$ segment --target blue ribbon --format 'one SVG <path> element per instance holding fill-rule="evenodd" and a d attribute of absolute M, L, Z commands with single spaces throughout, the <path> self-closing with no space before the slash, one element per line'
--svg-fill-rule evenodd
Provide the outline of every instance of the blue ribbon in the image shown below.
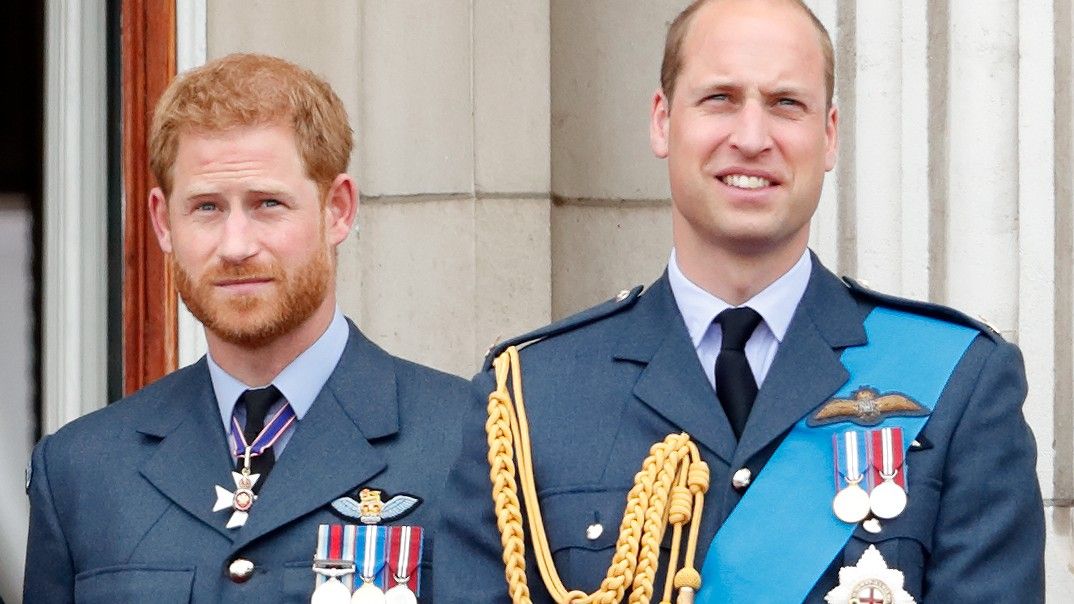
<path fill-rule="evenodd" d="M 702 604 L 777 603 L 802 602 L 837 554 L 842 550 L 857 526 L 837 520 L 831 509 L 833 494 L 832 480 L 832 436 L 847 429 L 845 422 L 810 428 L 805 417 L 796 424 L 713 539 L 702 567 L 702 586 L 695 601 Z M 844 350 L 840 360 L 851 376 L 834 397 L 848 398 L 855 389 L 867 385 L 882 391 L 899 391 L 932 411 L 950 376 L 978 332 L 971 328 L 878 306 L 864 321 L 868 344 Z M 883 425 L 903 427 L 905 447 L 909 445 L 927 421 L 926 417 L 888 417 Z M 779 561 L 778 570 L 773 570 L 773 561 Z"/>

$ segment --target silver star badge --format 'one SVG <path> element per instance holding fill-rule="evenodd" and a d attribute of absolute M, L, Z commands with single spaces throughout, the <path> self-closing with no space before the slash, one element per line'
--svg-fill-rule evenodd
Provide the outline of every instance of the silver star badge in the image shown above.
<path fill-rule="evenodd" d="M 915 604 L 914 598 L 903 589 L 904 577 L 902 572 L 888 567 L 879 550 L 870 544 L 855 566 L 841 568 L 839 572 L 840 584 L 825 595 L 826 603 L 833 604 Z"/>
<path fill-rule="evenodd" d="M 213 513 L 228 509 L 234 510 L 226 525 L 229 530 L 245 525 L 249 515 L 249 511 L 257 497 L 252 490 L 259 478 L 260 474 L 250 474 L 248 469 L 244 469 L 242 473 L 232 471 L 232 476 L 235 483 L 235 491 L 230 491 L 224 487 L 217 485 L 215 487 L 217 498 L 213 508 Z"/>

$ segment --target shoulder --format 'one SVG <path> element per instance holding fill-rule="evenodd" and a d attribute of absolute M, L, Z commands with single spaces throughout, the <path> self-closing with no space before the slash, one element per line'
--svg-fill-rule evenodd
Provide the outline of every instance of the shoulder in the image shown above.
<path fill-rule="evenodd" d="M 482 371 L 490 369 L 494 359 L 507 349 L 513 346 L 520 348 L 541 342 L 554 340 L 569 334 L 574 334 L 588 327 L 592 327 L 619 315 L 635 306 L 644 288 L 639 285 L 629 289 L 624 289 L 612 298 L 582 311 L 529 332 L 495 343 L 486 353 Z"/>
<path fill-rule="evenodd" d="M 178 411 L 183 411 L 189 407 L 188 400 L 196 392 L 193 386 L 199 383 L 209 384 L 209 377 L 204 359 L 194 364 L 181 368 L 116 401 L 69 422 L 48 437 L 50 447 L 57 447 L 85 449 L 97 446 L 106 447 L 118 444 L 113 440 L 124 434 L 133 434 L 138 426 L 149 420 L 160 421 Z"/>
<path fill-rule="evenodd" d="M 991 326 L 981 319 L 976 318 L 956 309 L 936 303 L 905 298 L 884 293 L 871 289 L 861 282 L 844 275 L 843 280 L 848 287 L 851 294 L 859 303 L 869 307 L 884 307 L 932 318 L 974 329 L 986 339 L 998 344 L 1005 342 L 1002 336 Z"/>

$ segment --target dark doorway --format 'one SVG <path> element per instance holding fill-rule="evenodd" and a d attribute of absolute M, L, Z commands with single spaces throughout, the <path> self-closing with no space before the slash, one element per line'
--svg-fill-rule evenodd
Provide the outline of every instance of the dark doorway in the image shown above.
<path fill-rule="evenodd" d="M 0 81 L 5 84 L 6 92 L 0 96 L 0 343 L 0 380 L 5 392 L 0 401 L 0 480 L 0 551 L 13 554 L 0 557 L 0 601 L 18 602 L 21 598 L 22 551 L 25 545 L 26 498 L 22 488 L 23 471 L 32 445 L 40 435 L 41 365 L 41 338 L 43 231 L 44 46 L 45 0 L 30 0 L 7 4 L 0 25 Z"/>

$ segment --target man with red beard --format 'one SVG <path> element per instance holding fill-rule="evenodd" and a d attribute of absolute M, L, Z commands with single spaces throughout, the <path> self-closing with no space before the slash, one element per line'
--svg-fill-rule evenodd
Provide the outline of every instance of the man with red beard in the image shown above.
<path fill-rule="evenodd" d="M 148 196 L 153 225 L 161 248 L 170 258 L 181 298 L 205 327 L 208 355 L 109 407 L 73 422 L 37 445 L 29 488 L 32 505 L 25 587 L 25 602 L 130 602 L 309 601 L 316 587 L 322 601 L 348 601 L 354 589 L 432 601 L 429 566 L 433 563 L 431 527 L 436 523 L 443 476 L 458 444 L 453 419 L 467 391 L 464 380 L 393 357 L 365 338 L 336 306 L 336 251 L 353 227 L 358 201 L 357 185 L 346 172 L 353 138 L 342 102 L 321 78 L 286 61 L 259 55 L 231 55 L 180 76 L 162 95 L 151 127 L 151 166 L 159 185 Z"/>

